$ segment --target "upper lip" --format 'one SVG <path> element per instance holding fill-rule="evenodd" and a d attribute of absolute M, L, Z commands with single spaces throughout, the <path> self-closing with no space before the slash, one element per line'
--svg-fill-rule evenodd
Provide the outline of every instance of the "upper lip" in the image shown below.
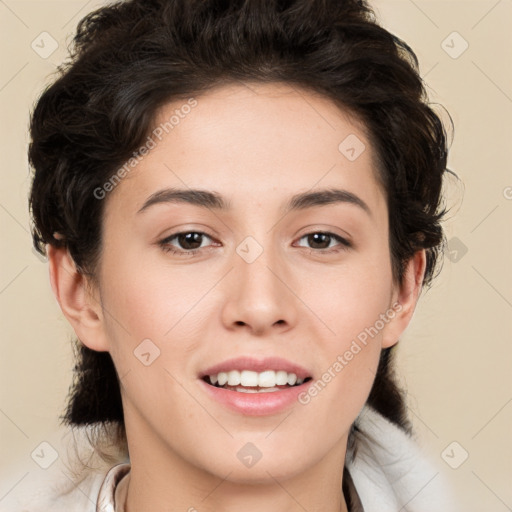
<path fill-rule="evenodd" d="M 269 357 L 258 359 L 251 356 L 244 356 L 233 358 L 214 365 L 208 368 L 200 373 L 200 378 L 211 375 L 215 375 L 221 372 L 228 372 L 234 370 L 248 370 L 258 372 L 258 373 L 267 370 L 279 371 L 280 370 L 295 374 L 300 379 L 304 379 L 311 376 L 311 372 L 299 365 L 282 358 L 276 357 Z"/>

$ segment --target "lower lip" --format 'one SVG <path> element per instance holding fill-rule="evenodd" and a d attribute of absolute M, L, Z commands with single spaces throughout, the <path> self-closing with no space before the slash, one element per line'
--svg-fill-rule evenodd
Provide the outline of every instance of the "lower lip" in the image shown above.
<path fill-rule="evenodd" d="M 289 407 L 293 404 L 298 402 L 298 395 L 305 391 L 309 386 L 312 380 L 299 385 L 272 392 L 246 393 L 229 390 L 213 386 L 207 383 L 203 380 L 199 380 L 201 384 L 210 397 L 221 404 L 238 413 L 253 416 L 259 416 L 275 414 L 281 412 Z"/>

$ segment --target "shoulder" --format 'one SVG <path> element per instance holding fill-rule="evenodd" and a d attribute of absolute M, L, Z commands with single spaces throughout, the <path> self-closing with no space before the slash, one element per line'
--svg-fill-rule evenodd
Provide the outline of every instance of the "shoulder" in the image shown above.
<path fill-rule="evenodd" d="M 453 511 L 455 504 L 452 493 L 440 470 L 412 437 L 366 404 L 356 421 L 359 430 L 356 434 L 355 448 L 353 453 L 347 453 L 347 466 L 364 508 L 364 512 L 389 512 L 404 509 L 407 504 L 407 510 L 414 512 L 430 512 L 434 510 Z"/>

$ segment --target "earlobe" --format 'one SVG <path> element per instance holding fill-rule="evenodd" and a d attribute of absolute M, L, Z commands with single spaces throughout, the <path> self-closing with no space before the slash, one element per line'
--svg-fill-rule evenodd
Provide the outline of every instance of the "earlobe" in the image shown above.
<path fill-rule="evenodd" d="M 422 287 L 426 265 L 426 253 L 424 249 L 416 252 L 412 258 L 408 262 L 405 270 L 402 284 L 398 287 L 393 295 L 392 303 L 395 315 L 387 325 L 383 333 L 382 348 L 388 348 L 396 344 L 412 318 Z"/>
<path fill-rule="evenodd" d="M 108 345 L 105 333 L 101 304 L 86 276 L 79 272 L 67 249 L 63 247 L 56 247 L 49 245 L 47 249 L 51 287 L 64 315 L 70 323 L 80 341 L 90 349 L 98 351 L 108 351 Z"/>

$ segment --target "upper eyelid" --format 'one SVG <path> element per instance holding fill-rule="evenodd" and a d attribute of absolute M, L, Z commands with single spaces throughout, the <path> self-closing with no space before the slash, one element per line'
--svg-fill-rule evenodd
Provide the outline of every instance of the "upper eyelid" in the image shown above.
<path fill-rule="evenodd" d="M 317 231 L 312 231 L 302 235 L 297 239 L 300 240 L 303 238 L 312 234 L 324 234 L 329 236 L 332 238 L 336 239 L 336 240 L 346 244 L 351 244 L 351 242 L 348 238 L 329 231 L 319 230 L 315 230 Z"/>
<path fill-rule="evenodd" d="M 203 231 L 195 230 L 188 230 L 184 231 L 180 231 L 172 234 L 162 239 L 159 243 L 162 244 L 168 243 L 172 240 L 178 237 L 179 235 L 191 233 L 198 233 L 207 237 L 211 239 L 211 240 L 215 240 L 215 238 L 207 233 Z M 189 250 L 190 253 L 193 250 Z"/>

